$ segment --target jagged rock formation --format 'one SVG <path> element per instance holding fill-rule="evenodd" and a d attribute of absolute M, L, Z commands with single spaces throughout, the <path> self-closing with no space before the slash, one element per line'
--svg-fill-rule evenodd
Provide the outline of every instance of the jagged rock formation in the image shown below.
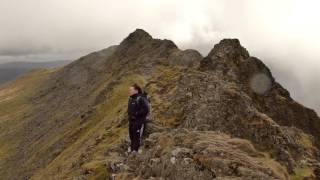
<path fill-rule="evenodd" d="M 320 119 L 314 111 L 294 101 L 287 90 L 277 83 L 270 70 L 258 58 L 252 57 L 237 39 L 225 39 L 216 45 L 207 56 L 203 57 L 195 50 L 180 50 L 172 41 L 155 39 L 142 29 L 137 29 L 119 44 L 85 56 L 62 68 L 48 70 L 35 71 L 19 79 L 0 88 L 0 108 L 4 109 L 0 114 L 0 139 L 4 146 L 0 150 L 0 177 L 6 179 L 104 179 L 113 177 L 118 179 L 286 179 L 315 178 L 319 176 L 319 128 Z M 134 82 L 141 83 L 151 96 L 154 118 L 143 146 L 143 154 L 126 156 L 127 141 L 127 121 L 126 117 L 127 89 Z"/>

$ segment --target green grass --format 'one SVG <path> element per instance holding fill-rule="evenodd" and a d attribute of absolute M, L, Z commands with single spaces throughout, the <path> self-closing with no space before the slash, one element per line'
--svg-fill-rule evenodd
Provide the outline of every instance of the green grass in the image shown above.
<path fill-rule="evenodd" d="M 163 65 L 156 65 L 154 71 L 151 76 L 154 81 L 156 78 L 156 83 L 152 83 L 148 85 L 147 90 L 151 97 L 151 100 L 153 111 L 152 113 L 156 122 L 164 126 L 168 127 L 172 127 L 176 125 L 180 121 L 180 116 L 179 112 L 175 112 L 168 115 L 169 111 L 174 109 L 174 102 L 170 99 L 166 98 L 173 95 L 177 89 L 176 85 L 179 78 L 183 75 L 182 70 L 184 68 L 178 66 L 174 67 L 170 67 Z"/>
<path fill-rule="evenodd" d="M 295 174 L 293 175 L 291 175 L 290 179 L 293 180 L 301 180 L 305 178 L 305 177 L 309 177 L 313 175 L 313 170 L 311 168 L 307 167 L 302 167 L 304 168 L 297 168 L 294 170 Z"/>
<path fill-rule="evenodd" d="M 303 147 L 308 148 L 314 148 L 313 144 L 308 135 L 307 135 L 303 133 L 301 133 L 301 135 L 299 139 L 298 138 L 298 143 L 302 145 Z"/>

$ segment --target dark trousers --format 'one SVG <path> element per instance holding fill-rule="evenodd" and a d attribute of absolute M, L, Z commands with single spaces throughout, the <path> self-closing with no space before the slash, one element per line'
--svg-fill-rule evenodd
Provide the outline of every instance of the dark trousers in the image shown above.
<path fill-rule="evenodd" d="M 131 148 L 132 152 L 133 150 L 138 151 L 138 150 L 140 146 L 140 142 L 144 128 L 143 122 L 142 121 L 139 121 L 135 122 L 129 122 L 129 135 L 131 143 Z"/>

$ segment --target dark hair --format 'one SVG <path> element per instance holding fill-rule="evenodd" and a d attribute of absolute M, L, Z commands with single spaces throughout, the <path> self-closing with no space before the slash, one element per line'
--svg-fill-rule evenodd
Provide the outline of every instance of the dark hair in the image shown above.
<path fill-rule="evenodd" d="M 135 82 L 132 86 L 134 89 L 138 91 L 138 93 L 142 93 L 142 90 L 140 86 L 136 83 Z"/>

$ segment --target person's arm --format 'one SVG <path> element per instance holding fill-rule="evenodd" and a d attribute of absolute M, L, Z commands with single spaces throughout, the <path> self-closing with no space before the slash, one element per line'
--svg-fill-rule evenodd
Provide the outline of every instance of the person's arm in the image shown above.
<path fill-rule="evenodd" d="M 145 117 L 149 112 L 149 108 L 147 100 L 143 97 L 140 97 L 138 102 L 139 106 L 139 111 L 138 109 L 137 116 L 140 117 Z"/>

